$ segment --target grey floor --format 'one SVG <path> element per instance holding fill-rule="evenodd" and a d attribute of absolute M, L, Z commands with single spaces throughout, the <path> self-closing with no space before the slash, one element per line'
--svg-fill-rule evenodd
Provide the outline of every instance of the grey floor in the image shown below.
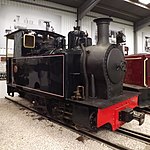
<path fill-rule="evenodd" d="M 3 98 L 7 95 L 6 90 L 6 80 L 0 80 L 0 98 Z"/>

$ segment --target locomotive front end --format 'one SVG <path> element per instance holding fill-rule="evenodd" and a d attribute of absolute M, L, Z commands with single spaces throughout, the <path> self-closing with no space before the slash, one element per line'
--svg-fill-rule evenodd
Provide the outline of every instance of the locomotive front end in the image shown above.
<path fill-rule="evenodd" d="M 95 46 L 88 47 L 86 51 L 87 51 L 87 73 L 93 75 L 95 80 L 95 90 L 96 97 L 105 99 L 109 99 L 113 97 L 121 95 L 123 91 L 123 87 L 122 84 L 125 73 L 126 68 L 126 64 L 122 50 L 119 46 L 119 45 L 109 43 L 109 24 L 112 19 L 110 18 L 99 18 L 94 20 L 95 23 L 96 21 L 98 32 L 98 36 L 97 45 Z"/>
<path fill-rule="evenodd" d="M 144 122 L 145 115 L 142 113 L 136 114 L 133 109 L 138 106 L 138 93 L 123 91 L 123 82 L 126 71 L 126 63 L 122 49 L 118 44 L 109 44 L 109 25 L 112 20 L 111 18 L 99 18 L 94 20 L 97 25 L 97 35 L 98 39 L 97 41 L 97 45 L 93 46 L 86 47 L 86 48 L 82 46 L 83 52 L 81 56 L 81 60 L 82 68 L 84 76 L 85 84 L 85 99 L 83 103 L 87 103 L 89 102 L 92 107 L 97 107 L 97 114 L 95 117 L 96 127 L 98 128 L 104 125 L 111 126 L 112 130 L 116 130 L 118 128 L 126 122 L 129 122 L 134 119 L 138 120 L 140 125 Z M 93 120 L 94 116 L 88 118 L 92 118 Z M 79 109 L 81 108 L 76 108 Z M 84 118 L 79 118 L 82 119 Z"/>

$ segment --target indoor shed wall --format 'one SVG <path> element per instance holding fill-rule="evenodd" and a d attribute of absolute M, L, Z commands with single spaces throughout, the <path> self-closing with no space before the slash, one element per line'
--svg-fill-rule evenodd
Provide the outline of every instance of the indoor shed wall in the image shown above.
<path fill-rule="evenodd" d="M 68 41 L 67 36 L 68 32 L 72 30 L 73 30 L 73 26 L 76 26 L 76 21 L 75 23 L 77 9 L 75 8 L 70 7 L 53 3 L 51 2 L 37 0 L 35 1 L 30 0 L 26 0 L 26 2 L 31 2 L 35 5 L 31 5 L 26 3 L 21 3 L 13 1 L 7 0 L 0 0 L 0 35 L 1 40 L 0 43 L 0 54 L 5 54 L 5 40 L 4 35 L 6 34 L 5 31 L 7 29 L 13 29 L 18 26 L 22 27 L 23 28 L 30 28 L 45 29 L 45 25 L 41 22 L 44 20 L 47 21 L 51 21 L 51 25 L 53 26 L 55 32 L 57 32 L 65 36 L 66 36 L 66 41 Z M 127 46 L 130 48 L 129 53 L 133 54 L 133 25 L 131 22 L 123 20 L 117 18 L 113 18 L 115 22 L 111 23 L 110 29 L 116 31 L 121 30 L 123 29 L 125 34 L 127 38 Z M 81 29 L 87 31 L 89 35 L 93 38 L 93 43 L 95 44 L 96 42 L 94 38 L 95 34 L 96 27 L 95 23 L 92 22 L 94 18 L 99 17 L 106 17 L 105 15 L 89 12 L 87 16 L 82 19 L 81 25 Z M 19 22 L 17 22 L 17 16 L 19 16 Z M 10 45 L 10 53 L 13 49 Z"/>

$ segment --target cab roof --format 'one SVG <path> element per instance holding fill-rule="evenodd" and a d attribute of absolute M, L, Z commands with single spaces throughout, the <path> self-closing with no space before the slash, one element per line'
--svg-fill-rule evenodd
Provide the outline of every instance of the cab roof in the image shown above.
<path fill-rule="evenodd" d="M 5 36 L 9 39 L 14 39 L 14 36 L 16 33 L 25 31 L 26 32 L 33 31 L 40 34 L 47 34 L 56 38 L 59 37 L 65 38 L 65 36 L 58 34 L 57 33 L 48 31 L 35 29 L 20 29 L 18 30 L 17 30 L 13 32 L 9 33 L 6 35 Z"/>

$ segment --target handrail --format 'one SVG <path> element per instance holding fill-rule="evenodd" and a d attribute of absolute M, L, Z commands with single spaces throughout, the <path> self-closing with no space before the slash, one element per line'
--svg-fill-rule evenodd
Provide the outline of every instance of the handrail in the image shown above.
<path fill-rule="evenodd" d="M 148 59 L 147 57 L 144 61 L 144 86 L 147 87 L 148 87 L 148 86 L 146 82 L 146 63 Z"/>

